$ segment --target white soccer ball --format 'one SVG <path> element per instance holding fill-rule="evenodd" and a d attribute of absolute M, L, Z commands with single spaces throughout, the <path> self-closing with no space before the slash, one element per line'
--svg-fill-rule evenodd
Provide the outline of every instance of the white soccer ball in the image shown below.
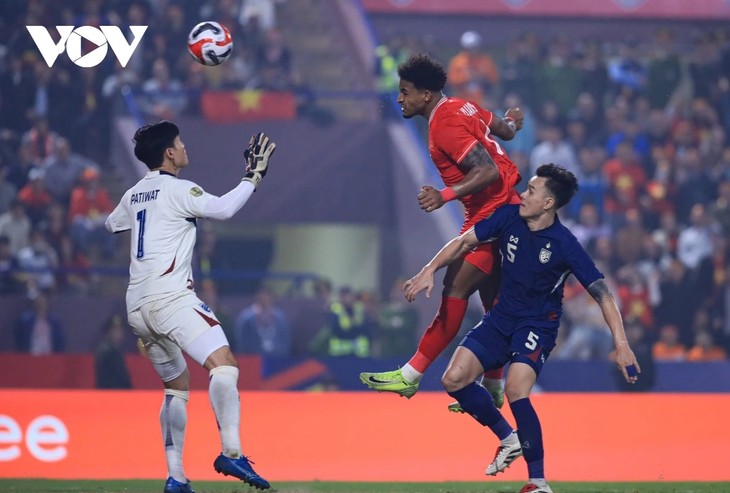
<path fill-rule="evenodd" d="M 207 66 L 215 66 L 220 64 L 229 58 L 232 52 L 233 45 L 231 36 L 229 31 L 226 27 L 219 23 L 211 21 L 207 21 L 197 24 L 190 32 L 188 38 L 188 50 L 196 61 Z"/>

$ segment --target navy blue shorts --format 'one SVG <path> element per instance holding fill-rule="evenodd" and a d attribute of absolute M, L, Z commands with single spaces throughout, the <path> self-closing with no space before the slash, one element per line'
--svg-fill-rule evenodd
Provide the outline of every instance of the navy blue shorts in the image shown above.
<path fill-rule="evenodd" d="M 468 332 L 460 344 L 474 353 L 477 357 L 485 370 L 500 368 L 508 362 L 517 362 L 529 364 L 538 375 L 556 344 L 557 330 L 557 324 L 542 326 L 534 320 L 512 320 L 489 311 L 480 323 Z"/>

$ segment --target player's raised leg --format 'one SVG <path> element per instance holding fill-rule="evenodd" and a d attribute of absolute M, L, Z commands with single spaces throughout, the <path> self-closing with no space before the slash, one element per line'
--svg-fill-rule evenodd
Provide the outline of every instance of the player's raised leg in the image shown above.
<path fill-rule="evenodd" d="M 489 258 L 482 253 L 476 252 L 467 258 L 467 260 L 484 269 L 491 270 L 491 274 L 485 279 L 479 287 L 479 293 L 485 314 L 491 309 L 495 302 L 497 297 L 501 275 L 501 268 L 499 262 L 491 262 Z M 485 371 L 482 377 L 481 383 L 489 392 L 496 407 L 500 410 L 504 404 L 503 368 L 498 368 Z M 464 413 L 458 401 L 448 404 L 448 411 L 458 413 Z M 498 252 L 493 252 L 494 256 Z"/>
<path fill-rule="evenodd" d="M 362 383 L 375 390 L 393 392 L 409 398 L 415 394 L 422 376 L 428 368 L 458 334 L 467 308 L 469 296 L 476 291 L 478 285 L 487 276 L 481 271 L 463 260 L 450 265 L 444 277 L 444 287 L 438 313 L 421 338 L 416 352 L 402 368 L 392 371 L 377 373 L 364 372 L 359 375 Z"/>

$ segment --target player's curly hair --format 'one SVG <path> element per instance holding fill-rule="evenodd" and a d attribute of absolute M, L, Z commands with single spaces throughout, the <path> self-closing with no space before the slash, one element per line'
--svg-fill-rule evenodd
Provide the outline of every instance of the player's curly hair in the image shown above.
<path fill-rule="evenodd" d="M 536 171 L 536 176 L 546 178 L 545 186 L 551 193 L 555 197 L 557 206 L 556 209 L 559 209 L 568 203 L 579 189 L 578 181 L 574 174 L 563 167 L 551 163 L 539 166 Z"/>
<path fill-rule="evenodd" d="M 447 79 L 447 75 L 443 66 L 437 61 L 426 54 L 421 53 L 410 57 L 404 62 L 398 66 L 398 74 L 401 79 L 411 82 L 415 88 L 420 90 L 441 91 L 445 87 Z"/>
<path fill-rule="evenodd" d="M 151 170 L 158 168 L 163 164 L 164 153 L 167 148 L 174 147 L 174 140 L 180 134 L 179 129 L 174 123 L 164 120 L 141 127 L 134 133 L 133 142 L 135 143 L 134 152 L 135 156 Z"/>

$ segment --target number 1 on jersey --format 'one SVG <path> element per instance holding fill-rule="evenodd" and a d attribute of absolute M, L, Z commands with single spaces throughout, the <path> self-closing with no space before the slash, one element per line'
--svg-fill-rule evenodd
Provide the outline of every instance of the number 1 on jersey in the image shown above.
<path fill-rule="evenodd" d="M 137 251 L 136 258 L 142 258 L 144 255 L 144 245 L 143 240 L 145 229 L 146 213 L 146 209 L 142 209 L 137 213 L 136 218 L 139 224 L 138 236 L 137 241 Z"/>

